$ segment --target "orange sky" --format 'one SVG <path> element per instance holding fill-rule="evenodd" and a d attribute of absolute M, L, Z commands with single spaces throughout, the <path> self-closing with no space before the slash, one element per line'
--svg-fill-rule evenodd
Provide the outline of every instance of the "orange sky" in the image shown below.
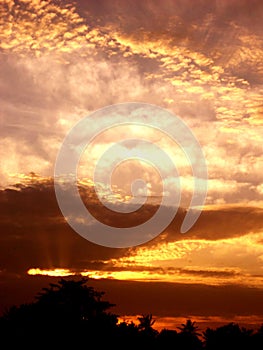
<path fill-rule="evenodd" d="M 220 288 L 230 286 L 261 291 L 263 287 L 263 158 L 262 151 L 263 119 L 263 47 L 262 30 L 263 6 L 260 0 L 185 1 L 165 0 L 161 6 L 158 0 L 136 1 L 117 1 L 55 1 L 3 0 L 0 12 L 0 58 L 1 62 L 0 83 L 0 227 L 1 237 L 0 280 L 4 287 L 2 294 L 2 308 L 13 300 L 5 295 L 16 280 L 24 278 L 28 281 L 39 275 L 88 275 L 95 279 L 105 279 L 138 283 L 147 282 L 180 284 L 190 289 L 197 285 L 219 287 L 222 301 L 225 295 Z M 131 194 L 130 184 L 135 178 L 144 177 L 150 198 L 144 208 L 128 218 L 108 217 L 94 195 L 93 171 L 99 157 L 112 143 L 129 136 L 144 137 L 164 150 L 172 159 L 180 171 L 182 186 L 181 210 L 163 233 L 145 245 L 122 249 L 115 249 L 97 246 L 83 239 L 69 227 L 59 210 L 55 197 L 52 180 L 57 153 L 65 136 L 77 121 L 100 108 L 120 102 L 146 102 L 165 108 L 183 120 L 196 136 L 204 152 L 208 168 L 208 191 L 204 210 L 195 226 L 185 235 L 180 234 L 179 228 L 190 201 L 193 188 L 191 168 L 181 149 L 162 133 L 148 128 L 130 127 L 107 131 L 97 137 L 82 156 L 78 171 L 80 190 L 84 201 L 98 217 L 123 225 L 140 221 L 153 213 L 163 193 L 159 174 L 148 165 L 137 161 L 122 163 L 115 171 L 112 178 L 114 190 L 121 202 L 129 199 Z M 234 317 L 250 315 L 249 305 L 246 310 L 233 311 Z M 119 157 L 133 152 L 125 147 L 118 147 Z M 226 309 L 219 315 L 209 308 L 212 317 L 227 315 Z M 199 310 L 185 313 L 202 317 L 203 312 Z M 125 311 L 125 302 L 121 302 L 123 314 L 130 314 L 133 310 Z M 167 188 L 175 186 L 172 176 Z M 100 191 L 107 198 L 107 193 L 101 184 Z M 164 317 L 176 316 L 168 312 Z M 256 317 L 262 316 L 262 309 Z M 135 307 L 134 314 L 139 312 Z"/>

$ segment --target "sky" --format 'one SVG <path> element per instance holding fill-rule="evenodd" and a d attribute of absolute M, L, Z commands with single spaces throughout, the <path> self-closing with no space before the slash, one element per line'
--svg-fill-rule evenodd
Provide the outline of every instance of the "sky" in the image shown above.
<path fill-rule="evenodd" d="M 152 312 L 159 320 L 159 324 L 172 325 L 174 320 L 190 316 L 200 321 L 218 322 L 229 319 L 262 324 L 263 309 L 259 304 L 263 291 L 263 154 L 262 150 L 263 120 L 263 26 L 263 5 L 261 0 L 214 0 L 210 1 L 194 0 L 137 1 L 105 0 L 52 1 L 2 0 L 0 10 L 0 165 L 0 251 L 0 312 L 12 304 L 31 300 L 35 292 L 54 277 L 80 275 L 89 276 L 96 287 L 106 290 L 106 295 L 113 298 L 121 315 L 131 317 L 143 312 Z M 208 168 L 207 194 L 203 211 L 194 226 L 185 234 L 180 234 L 180 226 L 187 211 L 193 190 L 192 168 L 179 146 L 160 131 L 144 127 L 136 127 L 111 129 L 97 136 L 82 155 L 78 168 L 79 190 L 82 200 L 95 217 L 105 223 L 124 228 L 143 222 L 155 214 L 163 194 L 159 172 L 147 164 L 133 159 L 118 165 L 112 176 L 114 192 L 122 203 L 131 197 L 131 182 L 138 177 L 146 181 L 149 197 L 142 209 L 129 214 L 115 213 L 104 207 L 97 197 L 92 174 L 100 156 L 115 142 L 131 135 L 137 138 L 145 138 L 165 151 L 181 171 L 181 207 L 172 221 L 162 233 L 145 244 L 120 248 L 103 247 L 84 239 L 71 228 L 62 214 L 56 200 L 53 181 L 56 158 L 65 136 L 78 121 L 107 106 L 126 102 L 135 102 L 153 104 L 166 110 L 182 120 L 191 130 L 202 148 Z M 131 146 L 121 145 L 116 150 L 119 159 L 129 151 Z M 173 189 L 175 178 L 169 177 L 168 189 Z M 93 128 L 99 121 L 91 117 L 89 128 Z M 98 191 L 110 202 L 104 187 Z M 161 126 L 167 127 L 166 120 L 160 119 Z"/>

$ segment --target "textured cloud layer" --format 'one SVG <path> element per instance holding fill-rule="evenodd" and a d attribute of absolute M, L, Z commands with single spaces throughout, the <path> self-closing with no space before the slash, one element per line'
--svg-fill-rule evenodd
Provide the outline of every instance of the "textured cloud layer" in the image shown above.
<path fill-rule="evenodd" d="M 12 175 L 34 171 L 44 175 L 52 175 L 56 155 L 63 138 L 76 121 L 98 108 L 115 103 L 131 101 L 139 101 L 153 103 L 167 108 L 185 120 L 197 136 L 204 150 L 209 168 L 209 192 L 206 203 L 225 203 L 262 201 L 262 126 L 262 83 L 263 69 L 261 57 L 263 53 L 261 20 L 263 12 L 261 1 L 183 2 L 165 1 L 161 8 L 156 1 L 134 2 L 78 1 L 74 6 L 70 3 L 46 1 L 14 1 L 4 0 L 1 9 L 1 82 L 0 86 L 1 102 L 0 118 L 1 126 L 1 166 L 0 183 L 4 186 L 13 182 Z M 171 149 L 170 144 L 162 138 L 160 145 L 165 149 Z M 106 136 L 98 143 L 107 146 L 108 140 Z M 186 193 L 189 186 L 186 177 Z"/>

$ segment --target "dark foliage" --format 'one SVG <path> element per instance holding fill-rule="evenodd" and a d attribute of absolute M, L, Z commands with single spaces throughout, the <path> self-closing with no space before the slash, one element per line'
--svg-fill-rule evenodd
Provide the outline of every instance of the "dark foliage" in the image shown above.
<path fill-rule="evenodd" d="M 201 336 L 195 322 L 188 320 L 178 328 L 178 331 L 165 329 L 159 332 L 153 328 L 155 322 L 151 314 L 138 316 L 138 326 L 132 322 L 124 322 L 118 323 L 118 316 L 108 311 L 114 305 L 107 301 L 103 300 L 104 293 L 96 291 L 91 287 L 87 285 L 87 278 L 76 281 L 62 279 L 56 284 L 50 284 L 49 288 L 44 288 L 37 296 L 35 302 L 11 307 L 0 319 L 0 330 L 1 342 L 5 349 L 16 349 L 20 348 L 35 349 L 61 349 L 65 348 L 100 349 L 174 349 L 197 350 L 241 349 L 258 350 L 263 349 L 263 325 L 256 331 L 240 328 L 238 324 L 231 323 L 214 329 L 208 328 Z"/>

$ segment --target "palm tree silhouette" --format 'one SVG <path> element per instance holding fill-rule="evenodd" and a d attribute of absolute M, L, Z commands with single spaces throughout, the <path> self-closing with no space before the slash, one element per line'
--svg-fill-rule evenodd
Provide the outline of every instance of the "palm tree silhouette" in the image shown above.
<path fill-rule="evenodd" d="M 178 328 L 181 332 L 182 333 L 194 336 L 200 336 L 201 334 L 197 332 L 198 328 L 198 326 L 196 326 L 196 322 L 195 321 L 193 322 L 189 319 L 188 319 L 185 324 L 181 324 L 181 327 L 178 327 Z"/>
<path fill-rule="evenodd" d="M 179 348 L 184 348 L 188 350 L 197 350 L 202 349 L 202 343 L 200 339 L 198 338 L 200 335 L 197 330 L 198 330 L 198 326 L 196 326 L 196 322 L 192 322 L 189 318 L 185 324 L 181 324 L 181 325 L 182 326 L 177 328 L 181 331 L 178 335 L 179 339 Z"/>
<path fill-rule="evenodd" d="M 138 317 L 139 323 L 138 328 L 141 330 L 146 331 L 150 330 L 155 322 L 152 317 L 152 314 L 147 314 L 140 317 Z"/>
<path fill-rule="evenodd" d="M 149 348 L 154 347 L 154 346 L 158 333 L 159 332 L 152 327 L 155 322 L 152 317 L 152 314 L 147 314 L 137 318 L 139 322 L 138 329 L 139 340 L 139 344 L 141 348 Z"/>

